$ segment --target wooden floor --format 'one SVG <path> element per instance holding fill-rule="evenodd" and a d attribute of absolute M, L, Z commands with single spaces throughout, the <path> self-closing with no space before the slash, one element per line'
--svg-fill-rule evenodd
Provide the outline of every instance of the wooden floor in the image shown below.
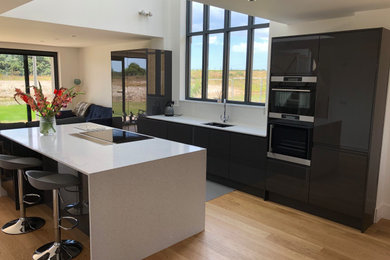
<path fill-rule="evenodd" d="M 235 191 L 206 203 L 206 230 L 201 233 L 147 258 L 147 260 L 169 259 L 210 259 L 214 260 L 221 259 L 358 259 L 371 260 L 390 259 L 390 221 L 382 220 L 368 229 L 364 235 L 357 230 L 274 203 L 266 202 L 261 199 L 238 191 Z M 0 260 L 12 260 L 31 259 L 31 254 L 36 247 L 52 239 L 51 220 L 51 211 L 44 205 L 29 208 L 27 213 L 45 217 L 48 222 L 44 229 L 22 236 L 9 236 L 0 233 Z M 12 200 L 5 198 L 0 198 L 0 222 L 3 223 L 17 216 L 17 211 L 13 210 Z M 86 247 L 82 255 L 76 259 L 89 259 L 88 251 L 88 238 L 77 229 L 63 234 L 64 237 L 80 240 Z"/>
<path fill-rule="evenodd" d="M 27 234 L 19 235 L 7 235 L 0 231 L 0 260 L 27 260 L 32 259 L 32 255 L 35 250 L 36 249 L 45 244 L 54 240 L 54 236 L 52 216 L 52 210 L 45 205 L 38 205 L 27 208 L 27 216 L 34 216 L 41 217 L 47 221 L 44 227 L 36 231 Z M 0 226 L 13 219 L 18 218 L 20 212 L 15 210 L 14 202 L 9 197 L 0 197 Z M 84 247 L 83 252 L 75 260 L 89 259 L 89 237 L 77 229 L 69 231 L 62 231 L 62 239 L 71 239 L 78 240 Z"/>

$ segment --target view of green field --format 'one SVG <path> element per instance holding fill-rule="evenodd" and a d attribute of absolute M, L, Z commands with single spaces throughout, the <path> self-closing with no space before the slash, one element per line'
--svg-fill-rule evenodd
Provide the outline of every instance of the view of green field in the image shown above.
<path fill-rule="evenodd" d="M 125 107 L 125 111 L 128 116 L 132 113 L 137 116 L 139 110 L 146 110 L 146 76 L 132 75 L 127 75 L 125 78 L 126 85 L 125 92 L 126 90 L 125 100 L 126 104 Z M 122 78 L 121 74 L 116 73 L 112 73 L 112 108 L 115 116 L 123 116 L 122 111 Z"/>
<path fill-rule="evenodd" d="M 4 54 L 0 54 L 0 122 L 15 122 L 19 121 L 23 122 L 27 121 L 27 109 L 26 105 L 23 101 L 19 100 L 20 104 L 15 101 L 13 97 L 15 93 L 15 88 L 18 88 L 24 91 L 26 90 L 25 83 L 25 67 L 23 55 Z M 44 95 L 51 101 L 54 95 L 53 91 L 54 89 L 54 83 L 52 79 L 52 69 L 53 59 L 52 57 L 38 56 L 28 56 L 27 61 L 29 76 L 29 86 L 38 85 L 37 82 L 41 83 Z M 37 77 L 35 82 L 33 74 L 34 67 Z M 36 118 L 35 111 L 31 114 L 34 121 Z"/>
<path fill-rule="evenodd" d="M 228 100 L 237 101 L 244 101 L 245 91 L 245 76 L 246 72 L 243 70 L 233 70 L 229 72 L 229 83 Z M 252 73 L 251 102 L 261 103 L 265 103 L 266 99 L 267 79 L 267 72 L 264 70 L 254 70 Z M 207 99 L 217 99 L 221 97 L 222 89 L 222 70 L 209 70 L 208 76 Z M 201 98 L 201 80 L 202 70 L 191 70 L 190 96 L 196 98 Z"/>

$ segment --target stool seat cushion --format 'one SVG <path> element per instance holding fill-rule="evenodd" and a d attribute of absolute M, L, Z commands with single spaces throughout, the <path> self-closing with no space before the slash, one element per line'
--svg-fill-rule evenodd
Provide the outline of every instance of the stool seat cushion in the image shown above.
<path fill-rule="evenodd" d="M 32 168 L 37 167 L 41 165 L 41 161 L 39 159 L 32 157 L 21 157 L 17 156 L 0 154 L 0 168 L 11 170 L 21 169 Z"/>
<path fill-rule="evenodd" d="M 79 180 L 76 176 L 69 174 L 61 174 L 54 172 L 42 171 L 30 170 L 25 172 L 31 185 L 37 189 L 42 190 L 50 190 L 62 188 L 66 187 L 79 185 Z"/>

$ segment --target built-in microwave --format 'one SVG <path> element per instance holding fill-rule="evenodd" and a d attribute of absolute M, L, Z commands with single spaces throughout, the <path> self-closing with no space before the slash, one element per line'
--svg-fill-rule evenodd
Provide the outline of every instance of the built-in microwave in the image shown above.
<path fill-rule="evenodd" d="M 311 166 L 312 137 L 313 133 L 313 123 L 301 122 L 297 122 L 280 119 L 269 119 L 268 124 L 268 133 L 269 139 L 267 157 L 299 164 L 307 166 Z"/>
<path fill-rule="evenodd" d="M 317 76 L 312 76 L 308 77 L 304 76 L 271 76 L 269 99 L 269 118 L 295 120 L 309 122 L 314 122 L 314 114 L 315 104 L 316 88 Z"/>

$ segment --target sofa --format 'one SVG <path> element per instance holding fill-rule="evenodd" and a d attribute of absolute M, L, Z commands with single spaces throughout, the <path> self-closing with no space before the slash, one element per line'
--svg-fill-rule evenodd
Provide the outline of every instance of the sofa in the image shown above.
<path fill-rule="evenodd" d="M 66 124 L 86 122 L 90 122 L 113 127 L 118 128 L 122 128 L 123 124 L 122 123 L 122 117 L 112 117 L 112 108 L 98 105 L 94 104 L 89 104 L 84 102 L 80 102 L 74 110 L 65 110 L 61 111 L 59 115 L 56 116 L 57 121 L 57 125 Z"/>

